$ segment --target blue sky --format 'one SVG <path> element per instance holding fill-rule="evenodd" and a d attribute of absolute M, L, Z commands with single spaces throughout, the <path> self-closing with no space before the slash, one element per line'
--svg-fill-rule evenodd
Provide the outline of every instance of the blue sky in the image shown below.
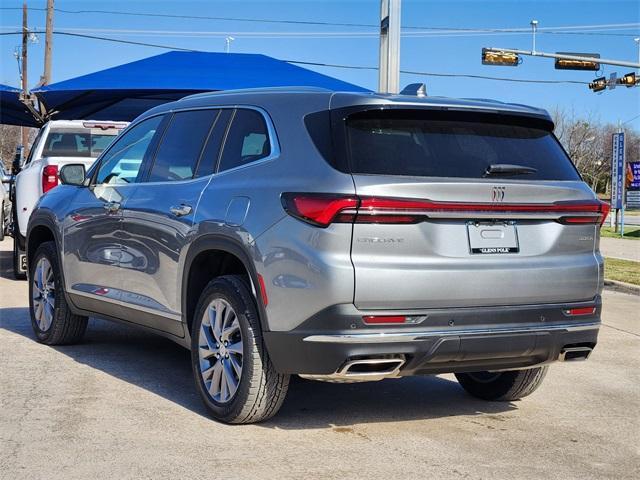
<path fill-rule="evenodd" d="M 234 35 L 231 51 L 243 53 L 261 53 L 283 59 L 351 65 L 378 66 L 378 40 L 375 27 L 261 23 L 204 19 L 184 19 L 90 13 L 78 14 L 56 12 L 54 27 L 58 29 L 208 51 L 224 51 L 226 34 Z M 538 19 L 540 27 L 569 27 L 640 23 L 639 0 L 577 1 L 433 1 L 403 0 L 402 5 L 402 22 L 404 26 L 483 29 L 492 28 L 528 28 L 531 19 Z M 480 59 L 482 46 L 531 49 L 531 34 L 440 33 L 418 34 L 421 30 L 404 29 L 401 50 L 401 69 L 423 72 L 482 75 L 525 79 L 592 81 L 595 72 L 561 71 L 553 69 L 553 60 L 526 57 L 521 65 L 515 68 L 482 66 Z M 445 78 L 402 74 L 401 84 L 424 81 L 430 95 L 491 98 L 511 102 L 525 103 L 552 109 L 559 106 L 582 115 L 593 114 L 606 122 L 628 121 L 627 125 L 640 130 L 640 113 L 640 88 L 620 88 L 595 95 L 584 85 L 543 85 L 461 78 Z M 301 1 L 252 1 L 220 0 L 198 1 L 130 0 L 92 1 L 56 0 L 56 8 L 72 10 L 112 10 L 169 14 L 344 23 L 374 24 L 378 22 L 379 0 Z M 164 52 L 160 49 L 57 36 L 54 43 L 53 82 Z M 588 34 L 538 34 L 537 50 L 549 51 L 599 52 L 602 57 L 638 61 L 638 47 L 633 37 L 640 37 L 640 27 L 624 29 L 586 28 L 571 30 Z M 19 44 L 19 36 L 0 36 L 0 83 L 19 85 L 17 64 L 13 56 L 15 46 Z M 310 67 L 327 74 L 373 89 L 377 87 L 377 71 Z M 34 86 L 42 72 L 44 35 L 40 35 L 39 43 L 30 46 L 29 83 Z M 21 24 L 21 11 L 0 9 L 0 32 L 10 31 Z M 45 12 L 31 10 L 29 28 L 44 29 Z M 617 71 L 619 75 L 633 71 L 629 68 L 604 66 L 604 76 Z M 28 0 L 29 8 L 44 8 L 47 0 Z M 3 0 L 1 7 L 21 7 L 22 1 Z"/>

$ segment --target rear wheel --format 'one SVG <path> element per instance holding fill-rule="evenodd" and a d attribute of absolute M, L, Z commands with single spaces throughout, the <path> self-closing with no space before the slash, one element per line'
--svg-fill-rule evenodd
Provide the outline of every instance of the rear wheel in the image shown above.
<path fill-rule="evenodd" d="M 26 272 L 20 270 L 21 255 L 25 252 L 19 247 L 19 241 L 16 237 L 14 232 L 13 243 L 13 267 L 14 275 L 15 279 L 20 280 L 26 280 Z"/>
<path fill-rule="evenodd" d="M 456 374 L 456 377 L 463 388 L 471 395 L 482 399 L 494 401 L 510 401 L 522 398 L 534 392 L 541 384 L 548 370 L 547 366 L 529 369 L 503 372 L 486 372 L 460 373 Z"/>
<path fill-rule="evenodd" d="M 17 207 L 16 199 L 14 193 L 14 198 L 12 207 L 13 217 L 13 222 L 12 226 L 13 234 L 13 264 L 14 278 L 18 280 L 22 280 L 26 279 L 26 271 L 21 271 L 20 266 L 20 255 L 26 253 L 20 247 L 19 241 L 20 233 L 16 209 Z"/>
<path fill-rule="evenodd" d="M 192 365 L 197 390 L 212 416 L 217 420 L 228 423 L 254 423 L 268 419 L 278 411 L 284 400 L 288 388 L 289 376 L 276 373 L 265 348 L 254 298 L 242 277 L 230 275 L 217 278 L 210 282 L 201 295 L 196 311 L 191 331 L 192 339 Z"/>
<path fill-rule="evenodd" d="M 57 252 L 54 242 L 45 242 L 38 247 L 31 262 L 29 289 L 30 311 L 33 330 L 39 342 L 50 345 L 70 344 L 79 342 L 85 333 L 88 321 L 87 317 L 76 315 L 71 312 L 64 296 L 62 279 L 59 265 Z"/>

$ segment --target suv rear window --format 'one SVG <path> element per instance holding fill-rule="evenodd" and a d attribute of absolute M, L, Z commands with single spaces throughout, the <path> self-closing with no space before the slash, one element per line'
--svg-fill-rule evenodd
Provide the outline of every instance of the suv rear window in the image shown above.
<path fill-rule="evenodd" d="M 524 174 L 500 174 L 498 178 L 516 178 L 526 180 L 579 180 L 579 176 L 557 140 L 550 131 L 535 121 L 527 123 L 527 119 L 512 117 L 514 121 L 506 121 L 504 116 L 456 112 L 453 116 L 434 112 L 414 110 L 377 110 L 356 113 L 346 118 L 346 149 L 351 172 L 361 174 L 467 178 L 483 178 L 489 165 L 506 164 L 533 168 L 536 172 Z"/>
<path fill-rule="evenodd" d="M 112 142 L 119 132 L 119 130 L 113 129 L 106 133 L 95 133 L 90 129 L 51 129 L 46 140 L 43 150 L 42 156 L 88 157 L 93 158 L 97 158 L 102 151 Z"/>

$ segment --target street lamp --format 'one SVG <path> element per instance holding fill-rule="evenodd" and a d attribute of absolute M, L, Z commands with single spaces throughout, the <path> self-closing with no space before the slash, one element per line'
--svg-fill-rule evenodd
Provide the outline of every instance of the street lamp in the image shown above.
<path fill-rule="evenodd" d="M 226 53 L 228 53 L 230 52 L 230 48 L 231 42 L 235 40 L 235 38 L 231 36 L 227 36 L 225 39 L 225 49 Z"/>

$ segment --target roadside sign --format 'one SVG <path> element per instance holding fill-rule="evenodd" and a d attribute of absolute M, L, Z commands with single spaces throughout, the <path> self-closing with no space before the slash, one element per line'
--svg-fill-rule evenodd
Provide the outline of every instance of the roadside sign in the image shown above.
<path fill-rule="evenodd" d="M 611 184 L 612 188 L 611 193 L 611 207 L 615 209 L 623 209 L 625 175 L 624 160 L 624 132 L 612 134 L 612 165 Z"/>
<path fill-rule="evenodd" d="M 627 163 L 627 195 L 626 202 L 627 208 L 640 208 L 640 161 Z"/>
<path fill-rule="evenodd" d="M 640 191 L 640 161 L 633 162 L 628 162 L 628 177 L 629 175 L 628 190 L 631 191 Z"/>
<path fill-rule="evenodd" d="M 627 208 L 634 209 L 640 209 L 640 190 L 635 190 L 637 191 L 628 191 L 627 194 Z"/>

